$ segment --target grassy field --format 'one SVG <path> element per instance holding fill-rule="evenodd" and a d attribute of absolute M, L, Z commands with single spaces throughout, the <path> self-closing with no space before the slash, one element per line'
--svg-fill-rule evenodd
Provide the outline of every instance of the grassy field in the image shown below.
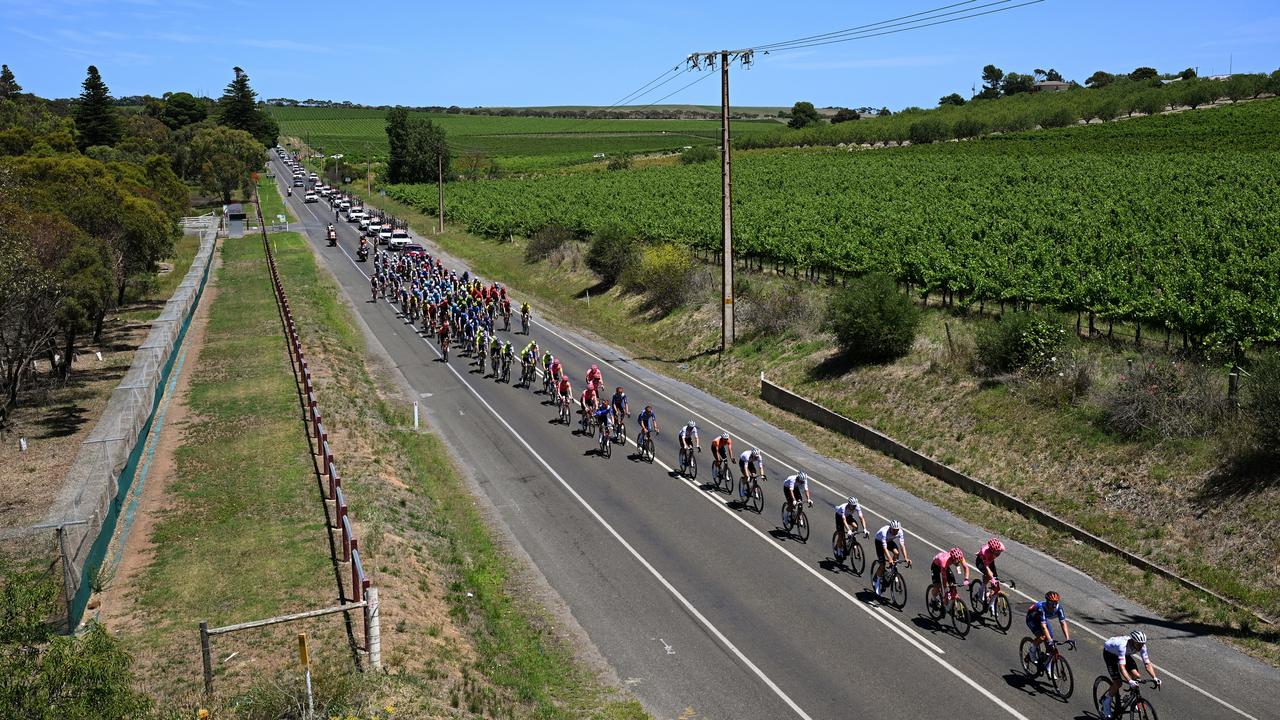
<path fill-rule="evenodd" d="M 277 216 L 282 214 L 286 216 L 288 222 L 296 221 L 294 214 L 285 204 L 280 196 L 274 179 L 270 178 L 265 174 L 261 174 L 258 181 L 258 194 L 262 207 L 263 216 L 268 225 L 274 223 Z M 251 218 L 254 224 L 256 224 L 256 218 Z"/>
<path fill-rule="evenodd" d="M 614 289 L 585 305 L 579 298 L 599 280 L 582 267 L 580 250 L 561 265 L 523 263 L 523 242 L 494 242 L 452 230 L 436 240 L 449 252 L 466 259 L 479 274 L 506 282 L 553 314 L 651 358 L 658 369 L 748 409 L 802 439 L 980 525 L 1040 549 L 1108 583 L 1113 589 L 1172 617 L 1235 643 L 1272 663 L 1280 662 L 1280 638 L 1272 629 L 1261 633 L 1253 616 L 1219 605 L 1019 517 L 761 402 L 758 397 L 760 371 L 841 412 L 883 430 L 961 470 L 1026 499 L 1274 616 L 1280 609 L 1280 585 L 1254 572 L 1276 545 L 1280 486 L 1263 483 L 1248 491 L 1232 491 L 1217 473 L 1221 459 L 1217 437 L 1157 443 L 1122 440 L 1099 429 L 1086 409 L 1045 407 L 1018 386 L 986 383 L 968 371 L 976 320 L 931 310 L 913 353 L 893 365 L 844 368 L 831 362 L 831 337 L 815 328 L 827 292 L 810 286 L 775 295 L 773 305 L 804 303 L 791 334 L 749 337 L 749 325 L 742 325 L 744 341 L 727 357 L 697 352 L 717 345 L 716 299 L 704 297 L 664 318 L 645 311 L 643 300 Z M 1099 364 L 1099 378 L 1114 377 L 1124 366 L 1126 355 L 1097 342 L 1081 350 Z M 433 220 L 390 199 L 370 199 L 427 232 Z M 769 303 L 763 276 L 746 275 L 746 282 L 757 284 L 756 309 L 745 297 L 739 311 L 748 314 Z M 947 322 L 961 351 L 955 358 L 947 351 Z M 1129 512 L 1136 497 L 1141 500 L 1142 513 Z M 1185 523 L 1167 523 L 1171 516 L 1194 518 Z"/>
<path fill-rule="evenodd" d="M 503 170 L 522 172 L 590 162 L 595 153 L 652 152 L 675 150 L 687 145 L 718 144 L 719 122 L 712 120 L 584 120 L 553 118 L 484 116 L 422 112 L 444 128 L 456 155 L 481 154 L 494 159 Z M 271 107 L 283 136 L 297 137 L 311 148 L 330 154 L 342 153 L 355 162 L 386 158 L 385 110 Z M 735 137 L 777 129 L 777 121 L 735 121 Z"/>

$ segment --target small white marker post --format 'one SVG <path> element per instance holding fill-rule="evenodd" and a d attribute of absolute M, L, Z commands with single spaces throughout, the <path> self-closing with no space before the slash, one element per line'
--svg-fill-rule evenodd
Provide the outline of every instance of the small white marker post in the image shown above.
<path fill-rule="evenodd" d="M 419 405 L 418 401 L 414 401 L 413 406 L 413 419 L 414 429 L 417 430 L 419 429 Z"/>
<path fill-rule="evenodd" d="M 307 699 L 307 706 L 308 710 L 306 718 L 310 720 L 314 717 L 314 706 L 311 676 L 309 664 L 309 657 L 306 634 L 300 632 L 297 636 L 298 642 L 299 658 L 304 670 L 305 684 Z"/>
<path fill-rule="evenodd" d="M 25 452 L 28 447 L 27 439 L 24 437 L 20 439 L 20 444 L 19 442 L 21 452 Z"/>

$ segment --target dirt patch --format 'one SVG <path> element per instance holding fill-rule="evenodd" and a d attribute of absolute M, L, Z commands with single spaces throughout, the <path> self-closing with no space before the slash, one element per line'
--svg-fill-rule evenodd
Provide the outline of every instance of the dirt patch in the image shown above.
<path fill-rule="evenodd" d="M 111 578 L 102 592 L 91 599 L 90 607 L 97 601 L 96 615 L 113 633 L 135 633 L 141 629 L 146 618 L 140 616 L 135 605 L 139 594 L 137 586 L 141 572 L 150 562 L 155 550 L 153 532 L 157 519 L 173 505 L 168 490 L 175 476 L 176 465 L 173 452 L 184 442 L 187 427 L 195 420 L 188 415 L 187 395 L 192 370 L 198 365 L 208 326 L 209 308 L 217 297 L 217 284 L 209 281 L 193 316 L 184 340 L 186 358 L 169 398 L 164 427 L 159 434 L 131 527 L 121 548 L 119 544 L 123 523 L 119 527 L 106 556 L 110 559 L 119 551 L 119 562 L 105 570 Z M 215 276 L 221 265 L 221 257 L 216 246 L 211 259 L 210 277 Z M 135 499 L 132 492 L 126 502 Z"/>

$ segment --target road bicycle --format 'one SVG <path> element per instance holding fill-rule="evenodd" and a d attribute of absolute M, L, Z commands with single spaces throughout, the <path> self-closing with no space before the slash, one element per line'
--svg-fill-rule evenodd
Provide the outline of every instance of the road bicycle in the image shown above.
<path fill-rule="evenodd" d="M 987 583 L 973 582 L 970 586 L 970 605 L 975 619 L 981 620 L 984 624 L 988 618 L 992 619 L 996 627 L 1002 631 L 1008 631 L 1012 623 L 1011 602 L 1002 587 L 1003 583 L 1000 578 L 994 576 Z M 1017 587 L 1013 581 L 1009 581 L 1009 587 Z"/>
<path fill-rule="evenodd" d="M 554 385 L 554 381 L 549 371 L 543 370 L 543 394 L 550 396 L 552 393 Z"/>
<path fill-rule="evenodd" d="M 477 363 L 479 367 L 479 373 L 483 376 L 485 372 L 485 365 L 486 353 L 482 349 L 476 352 L 477 359 Z"/>
<path fill-rule="evenodd" d="M 559 421 L 565 425 L 569 425 L 571 421 L 571 402 L 567 396 L 561 396 L 559 403 Z"/>
<path fill-rule="evenodd" d="M 716 488 L 728 494 L 732 494 L 735 487 L 735 480 L 731 471 L 729 471 L 728 461 L 718 457 L 713 462 L 713 483 Z"/>
<path fill-rule="evenodd" d="M 1023 672 L 1033 679 L 1046 676 L 1053 688 L 1053 693 L 1064 701 L 1071 697 L 1074 690 L 1074 676 L 1069 663 L 1062 654 L 1058 643 L 1051 639 L 1047 640 L 1047 650 L 1042 652 L 1038 650 L 1036 639 L 1024 636 L 1020 644 L 1020 661 Z M 1062 643 L 1075 650 L 1075 641 L 1066 641 Z"/>
<path fill-rule="evenodd" d="M 908 594 L 906 584 L 897 566 L 905 560 L 895 560 L 886 565 L 878 559 L 872 563 L 872 578 L 876 575 L 879 567 L 883 566 L 883 576 L 881 580 L 881 596 L 886 598 L 892 606 L 900 610 L 905 606 Z M 883 595 L 884 591 L 888 592 L 887 596 Z"/>
<path fill-rule="evenodd" d="M 1154 688 L 1159 689 L 1159 685 L 1153 680 L 1141 680 L 1137 687 L 1122 685 L 1121 692 L 1113 704 L 1111 717 L 1117 719 L 1128 716 L 1129 720 L 1157 720 L 1157 714 L 1152 703 L 1141 695 L 1141 686 L 1148 683 Z M 1095 710 L 1100 718 L 1104 718 L 1102 711 L 1102 698 L 1110 690 L 1111 679 L 1104 675 L 1100 675 L 1093 681 L 1093 694 Z"/>
<path fill-rule="evenodd" d="M 450 342 L 449 338 L 446 336 L 439 339 L 442 357 L 444 362 L 448 363 L 449 348 Z"/>
<path fill-rule="evenodd" d="M 612 417 L 612 426 L 611 438 L 614 442 L 620 445 L 625 445 L 627 441 L 625 426 L 625 420 L 626 416 L 615 410 Z"/>
<path fill-rule="evenodd" d="M 509 383 L 510 379 L 510 374 L 511 358 L 505 355 L 502 357 L 500 381 L 504 383 Z"/>
<path fill-rule="evenodd" d="M 691 480 L 697 478 L 697 459 L 694 453 L 694 447 L 682 447 L 679 452 L 678 464 L 680 473 Z"/>
<path fill-rule="evenodd" d="M 521 375 L 520 384 L 525 387 L 529 387 L 531 384 L 533 368 L 533 364 L 525 360 L 521 360 Z"/>
<path fill-rule="evenodd" d="M 526 311 L 521 313 L 521 318 L 523 334 L 527 336 L 529 333 L 530 313 Z"/>
<path fill-rule="evenodd" d="M 641 459 L 649 463 L 654 462 L 654 444 L 650 432 L 646 432 L 642 428 L 637 431 L 637 443 L 639 450 Z"/>
<path fill-rule="evenodd" d="M 782 503 L 782 526 L 784 531 L 798 539 L 803 543 L 807 543 L 810 533 L 810 528 L 808 519 L 804 509 L 805 505 L 804 501 L 797 499 L 792 503 Z"/>
<path fill-rule="evenodd" d="M 509 309 L 503 312 L 503 317 L 504 323 L 503 332 L 510 332 L 510 327 L 511 313 Z"/>
<path fill-rule="evenodd" d="M 854 574 L 861 575 L 865 567 L 865 554 L 853 531 L 842 533 L 838 528 L 833 532 L 832 541 L 832 553 L 837 564 L 844 565 L 847 561 L 848 567 Z"/>
<path fill-rule="evenodd" d="M 739 486 L 739 493 L 743 506 L 752 508 L 758 514 L 762 513 L 764 505 L 763 493 L 760 487 L 760 480 L 767 479 L 752 472 L 750 476 L 741 480 Z"/>
<path fill-rule="evenodd" d="M 611 450 L 613 443 L 610 436 L 612 423 L 606 419 L 600 426 L 600 432 L 598 440 L 600 455 L 606 458 L 611 457 Z"/>
<path fill-rule="evenodd" d="M 930 584 L 926 589 L 926 603 L 929 616 L 936 621 L 940 621 L 949 614 L 953 627 L 959 636 L 965 637 L 971 628 L 972 618 L 967 604 L 961 599 L 959 590 L 956 583 L 949 583 L 946 591 L 943 595 L 938 585 Z"/>

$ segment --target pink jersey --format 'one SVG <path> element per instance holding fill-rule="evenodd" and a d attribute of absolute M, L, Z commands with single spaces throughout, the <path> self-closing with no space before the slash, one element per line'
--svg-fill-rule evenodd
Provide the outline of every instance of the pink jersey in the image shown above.
<path fill-rule="evenodd" d="M 993 551 L 989 545 L 985 545 L 977 552 L 977 558 L 984 564 L 988 566 L 993 565 L 998 555 Z"/>
<path fill-rule="evenodd" d="M 951 559 L 949 551 L 944 551 L 937 554 L 932 561 L 933 566 L 938 566 L 942 570 L 946 570 L 949 564 L 959 565 L 959 563 L 953 563 Z"/>

